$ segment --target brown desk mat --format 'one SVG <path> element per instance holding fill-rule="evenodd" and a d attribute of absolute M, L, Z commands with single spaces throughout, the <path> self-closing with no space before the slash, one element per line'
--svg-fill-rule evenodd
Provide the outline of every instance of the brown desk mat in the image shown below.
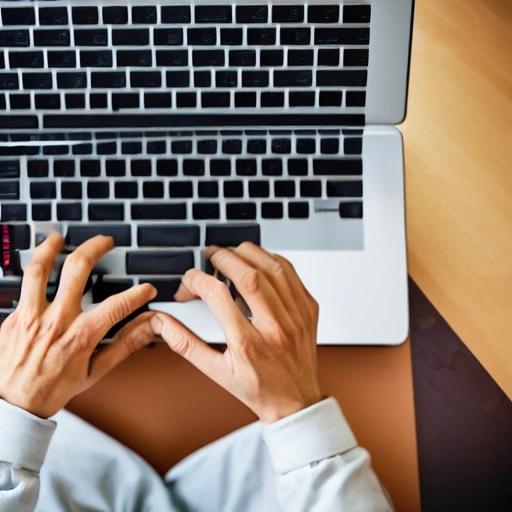
<path fill-rule="evenodd" d="M 413 371 L 422 512 L 508 512 L 512 510 L 512 403 L 492 378 L 453 331 L 412 280 L 410 280 L 410 302 Z"/>

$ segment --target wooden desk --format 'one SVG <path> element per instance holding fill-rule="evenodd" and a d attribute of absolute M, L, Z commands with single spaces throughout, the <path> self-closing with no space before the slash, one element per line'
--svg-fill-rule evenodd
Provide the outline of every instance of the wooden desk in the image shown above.
<path fill-rule="evenodd" d="M 417 0 L 407 120 L 401 127 L 405 142 L 407 227 L 410 275 L 472 352 L 507 394 L 512 398 L 512 2 L 508 0 Z"/>

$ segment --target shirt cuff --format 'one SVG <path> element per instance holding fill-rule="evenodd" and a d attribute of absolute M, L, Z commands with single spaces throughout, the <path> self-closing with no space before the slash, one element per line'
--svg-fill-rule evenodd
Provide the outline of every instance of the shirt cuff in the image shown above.
<path fill-rule="evenodd" d="M 7 462 L 18 468 L 22 468 L 35 472 L 39 472 L 44 460 L 51 439 L 56 427 L 56 422 L 40 418 L 20 408 L 0 399 L 0 462 Z"/>
<path fill-rule="evenodd" d="M 330 397 L 296 413 L 263 428 L 263 437 L 268 447 L 274 468 L 280 475 L 304 466 L 347 451 L 357 446 L 357 442 L 336 400 Z"/>

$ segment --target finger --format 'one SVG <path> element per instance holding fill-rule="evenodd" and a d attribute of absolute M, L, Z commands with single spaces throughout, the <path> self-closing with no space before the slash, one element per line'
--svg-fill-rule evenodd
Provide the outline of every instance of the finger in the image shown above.
<path fill-rule="evenodd" d="M 201 298 L 217 319 L 223 329 L 227 339 L 235 339 L 239 337 L 241 332 L 248 328 L 253 328 L 248 321 L 238 308 L 232 298 L 228 288 L 225 284 L 214 277 L 196 269 L 191 269 L 182 277 L 182 283 L 190 295 Z"/>
<path fill-rule="evenodd" d="M 52 233 L 43 243 L 36 248 L 30 261 L 24 271 L 19 303 L 22 307 L 26 306 L 38 308 L 47 303 L 46 298 L 46 293 L 47 283 L 55 258 L 62 250 L 64 243 L 63 238 L 57 233 Z"/>
<path fill-rule="evenodd" d="M 278 294 L 264 274 L 260 272 L 231 250 L 217 247 L 210 247 L 204 254 L 209 258 L 214 267 L 218 269 L 223 275 L 232 281 L 252 312 L 253 318 L 280 318 L 280 322 L 291 321 Z"/>
<path fill-rule="evenodd" d="M 82 244 L 69 255 L 67 257 L 64 263 L 56 296 L 53 302 L 56 308 L 60 309 L 63 307 L 67 309 L 79 307 L 85 286 L 92 270 L 97 261 L 114 247 L 114 242 L 112 237 L 98 235 Z"/>
<path fill-rule="evenodd" d="M 224 373 L 222 369 L 223 363 L 223 355 L 208 345 L 177 320 L 169 316 L 162 313 L 157 313 L 151 320 L 153 332 L 163 338 L 172 350 L 187 360 L 202 372 L 216 382 L 221 384 L 221 380 Z"/>
<path fill-rule="evenodd" d="M 150 320 L 156 314 L 153 312 L 147 312 L 140 315 L 126 325 L 116 334 L 111 343 L 104 348 L 97 354 L 93 354 L 89 370 L 89 375 L 88 384 L 91 386 L 98 381 L 123 361 L 155 339 L 155 334 L 151 325 Z"/>
<path fill-rule="evenodd" d="M 91 326 L 91 341 L 100 340 L 106 335 L 111 328 L 132 313 L 157 296 L 157 290 L 149 284 L 145 283 L 131 288 L 121 293 L 109 297 L 97 306 L 81 315 L 81 321 Z"/>
<path fill-rule="evenodd" d="M 304 296 L 309 299 L 313 299 L 312 295 L 309 292 L 290 261 L 280 255 L 276 254 L 272 254 L 272 257 L 281 264 L 284 270 L 286 275 L 293 294 L 297 296 Z"/>

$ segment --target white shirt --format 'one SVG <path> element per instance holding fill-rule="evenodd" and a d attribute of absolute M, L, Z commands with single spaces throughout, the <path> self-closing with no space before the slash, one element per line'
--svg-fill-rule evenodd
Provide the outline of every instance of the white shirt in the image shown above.
<path fill-rule="evenodd" d="M 192 454 L 169 470 L 163 479 L 139 456 L 102 432 L 67 411 L 61 411 L 50 420 L 43 420 L 0 399 L 0 512 L 73 512 L 78 511 L 233 512 L 387 512 L 394 509 L 371 467 L 369 452 L 359 447 L 336 401 L 329 398 L 268 426 L 258 422 L 238 430 Z"/>

